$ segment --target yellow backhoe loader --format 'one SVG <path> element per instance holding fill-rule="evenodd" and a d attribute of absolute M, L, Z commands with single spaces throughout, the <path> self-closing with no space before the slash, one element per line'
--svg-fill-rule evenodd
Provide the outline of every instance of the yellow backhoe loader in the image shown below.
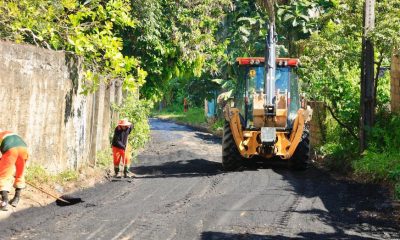
<path fill-rule="evenodd" d="M 312 116 L 312 109 L 306 103 L 299 93 L 298 78 L 296 74 L 296 69 L 299 65 L 299 60 L 292 58 L 276 58 L 274 26 L 270 25 L 267 41 L 266 53 L 264 57 L 255 57 L 237 58 L 237 64 L 242 76 L 238 81 L 235 97 L 226 100 L 223 108 L 225 121 L 222 145 L 222 158 L 223 168 L 228 171 L 237 170 L 245 160 L 258 156 L 265 160 L 276 158 L 288 161 L 289 165 L 296 169 L 306 169 L 309 162 L 310 143 L 309 138 L 308 124 Z"/>

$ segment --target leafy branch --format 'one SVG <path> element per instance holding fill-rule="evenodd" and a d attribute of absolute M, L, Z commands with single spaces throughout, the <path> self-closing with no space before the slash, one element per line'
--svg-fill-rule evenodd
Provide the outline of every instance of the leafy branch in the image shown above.
<path fill-rule="evenodd" d="M 356 140 L 358 140 L 358 135 L 353 132 L 351 127 L 343 123 L 336 115 L 332 108 L 326 103 L 324 103 L 324 107 L 326 107 L 330 113 L 331 115 L 337 122 L 341 127 L 345 128 L 350 135 Z"/>

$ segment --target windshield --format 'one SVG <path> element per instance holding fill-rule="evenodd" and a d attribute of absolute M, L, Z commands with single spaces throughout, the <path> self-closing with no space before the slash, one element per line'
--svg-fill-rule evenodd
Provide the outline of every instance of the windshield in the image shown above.
<path fill-rule="evenodd" d="M 282 68 L 277 68 L 276 71 L 275 89 L 278 90 L 279 90 L 280 93 L 284 93 L 286 89 L 288 92 L 289 90 L 289 75 L 290 69 L 289 67 L 286 67 Z"/>
<path fill-rule="evenodd" d="M 297 115 L 297 112 L 300 108 L 299 89 L 298 82 L 298 78 L 295 72 L 292 72 L 290 75 L 290 96 L 289 94 L 290 99 L 289 110 L 289 114 L 288 118 L 290 122 L 293 122 Z"/>
<path fill-rule="evenodd" d="M 254 93 L 259 93 L 263 92 L 264 88 L 264 73 L 265 71 L 264 66 L 250 66 L 252 67 L 248 67 L 246 77 L 247 77 L 246 86 L 245 97 L 247 100 L 247 104 L 245 107 L 244 111 L 244 115 L 246 127 L 250 127 L 249 126 L 253 120 L 253 113 L 252 115 L 253 107 L 253 103 Z"/>
<path fill-rule="evenodd" d="M 236 93 L 236 100 L 235 102 L 236 106 L 240 111 L 240 113 L 243 118 L 243 122 L 246 127 L 247 128 L 252 125 L 253 117 L 253 101 L 254 93 L 259 93 L 264 92 L 264 78 L 265 70 L 264 66 L 245 66 L 247 67 L 240 68 L 238 86 Z M 285 66 L 287 67 L 276 67 L 275 88 L 281 95 L 287 93 L 288 100 L 285 106 L 288 108 L 288 124 L 290 126 L 297 115 L 297 111 L 300 107 L 298 94 L 299 94 L 297 79 L 297 75 L 295 73 L 293 68 Z"/>
<path fill-rule="evenodd" d="M 258 66 L 254 67 L 249 67 L 248 74 L 248 89 L 251 94 L 252 91 L 259 92 L 260 92 L 264 90 L 264 71 L 265 71 L 263 66 Z"/>

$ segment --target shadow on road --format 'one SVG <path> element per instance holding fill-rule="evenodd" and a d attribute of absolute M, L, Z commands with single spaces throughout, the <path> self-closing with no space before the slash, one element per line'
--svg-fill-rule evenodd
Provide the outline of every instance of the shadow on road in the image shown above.
<path fill-rule="evenodd" d="M 182 160 L 170 162 L 166 162 L 159 165 L 150 165 L 134 167 L 131 168 L 131 171 L 140 178 L 157 178 L 180 177 L 193 177 L 204 176 L 215 175 L 223 173 L 221 164 L 217 162 L 205 160 L 206 159 L 192 159 L 188 160 Z"/>
<path fill-rule="evenodd" d="M 211 134 L 207 133 L 200 132 L 196 132 L 194 136 L 201 139 L 206 142 L 204 143 L 215 144 L 221 144 L 222 140 L 220 137 L 217 137 Z"/>
<path fill-rule="evenodd" d="M 380 185 L 359 183 L 346 179 L 340 179 L 336 178 L 328 172 L 315 168 L 311 168 L 306 171 L 300 172 L 282 168 L 272 169 L 292 185 L 292 191 L 300 198 L 302 197 L 307 199 L 316 198 L 320 199 L 325 209 L 313 209 L 305 211 L 296 210 L 296 206 L 288 210 L 290 211 L 302 214 L 312 215 L 318 218 L 322 222 L 334 229 L 335 234 L 323 236 L 312 236 L 310 232 L 302 236 L 307 239 L 312 238 L 316 239 L 323 238 L 357 239 L 358 236 L 348 235 L 348 231 L 367 234 L 380 237 L 385 236 L 391 239 L 400 237 L 400 227 L 396 221 L 394 213 L 395 209 L 391 203 L 389 191 Z M 281 227 L 285 228 L 285 221 L 283 221 Z M 289 218 L 291 213 L 286 213 Z"/>
<path fill-rule="evenodd" d="M 289 191 L 293 192 L 297 199 L 284 215 L 279 227 L 284 230 L 287 226 L 288 220 L 293 213 L 315 216 L 320 221 L 334 229 L 335 233 L 320 234 L 309 232 L 302 233 L 297 236 L 301 239 L 383 239 L 400 239 L 400 228 L 398 216 L 398 207 L 393 206 L 390 196 L 389 190 L 378 184 L 362 183 L 343 178 L 339 178 L 324 170 L 313 167 L 305 171 L 295 171 L 288 168 L 286 162 L 282 161 L 258 162 L 254 160 L 247 162 L 241 171 L 262 171 L 262 169 L 270 169 L 283 177 L 290 185 Z M 201 239 L 290 239 L 282 236 L 267 236 L 247 234 L 236 234 L 213 232 L 204 232 Z M 313 209 L 305 211 L 300 211 L 296 209 L 300 198 L 313 199 L 311 198 L 319 199 L 325 209 Z M 368 236 L 376 236 L 376 238 L 361 237 L 363 233 L 368 233 Z"/>

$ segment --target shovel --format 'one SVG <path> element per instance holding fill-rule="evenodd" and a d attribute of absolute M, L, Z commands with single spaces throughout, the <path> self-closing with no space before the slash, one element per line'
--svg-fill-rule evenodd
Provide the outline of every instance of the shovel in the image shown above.
<path fill-rule="evenodd" d="M 56 204 L 59 206 L 66 206 L 73 205 L 78 203 L 83 202 L 81 198 L 77 198 L 69 196 L 63 196 L 59 197 L 48 192 L 39 187 L 38 187 L 33 184 L 29 182 L 26 182 L 26 184 L 56 199 Z"/>

